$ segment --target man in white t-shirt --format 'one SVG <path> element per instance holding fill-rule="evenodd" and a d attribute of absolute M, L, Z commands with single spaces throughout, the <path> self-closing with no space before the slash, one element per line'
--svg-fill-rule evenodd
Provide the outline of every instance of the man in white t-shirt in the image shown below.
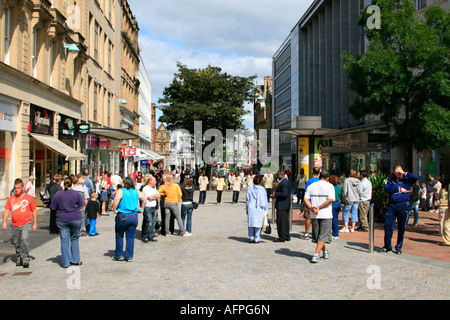
<path fill-rule="evenodd" d="M 160 194 L 158 192 L 156 188 L 156 179 L 154 176 L 150 176 L 146 182 L 148 184 L 143 188 L 142 193 L 146 196 L 147 200 L 144 210 L 143 215 L 144 218 L 142 224 L 142 241 L 145 243 L 152 242 L 156 242 L 155 235 L 156 230 L 155 229 L 157 214 L 156 208 L 157 206 L 157 202 L 156 200 L 160 198 Z"/>
<path fill-rule="evenodd" d="M 318 182 L 311 184 L 308 188 L 305 195 L 305 204 L 311 211 L 312 237 L 313 242 L 317 243 L 316 250 L 310 262 L 316 263 L 320 261 L 319 253 L 323 250 L 323 259 L 329 259 L 329 253 L 325 246 L 325 243 L 331 243 L 332 235 L 332 220 L 333 216 L 332 211 L 332 203 L 335 199 L 335 191 L 333 185 L 328 182 L 330 176 L 328 171 L 321 171 Z"/>

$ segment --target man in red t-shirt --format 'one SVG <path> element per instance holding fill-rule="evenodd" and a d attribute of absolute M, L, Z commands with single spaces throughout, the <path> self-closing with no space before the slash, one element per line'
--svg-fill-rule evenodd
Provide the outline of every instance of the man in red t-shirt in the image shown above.
<path fill-rule="evenodd" d="M 22 266 L 25 268 L 29 268 L 29 261 L 30 233 L 37 231 L 37 205 L 34 198 L 24 192 L 24 184 L 22 179 L 16 179 L 14 183 L 14 194 L 9 197 L 4 208 L 5 210 L 3 216 L 3 229 L 7 230 L 7 220 L 11 211 L 11 218 L 12 240 L 13 244 L 14 244 L 17 256 L 16 266 Z"/>

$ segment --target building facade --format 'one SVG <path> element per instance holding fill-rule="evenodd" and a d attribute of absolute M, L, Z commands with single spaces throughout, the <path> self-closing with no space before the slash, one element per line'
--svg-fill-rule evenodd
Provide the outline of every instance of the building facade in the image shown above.
<path fill-rule="evenodd" d="M 342 172 L 348 173 L 349 169 L 390 172 L 392 163 L 404 163 L 404 152 L 400 149 L 389 149 L 390 129 L 376 117 L 372 116 L 357 120 L 349 113 L 349 108 L 358 97 L 349 87 L 349 79 L 344 67 L 342 54 L 346 51 L 355 56 L 360 56 L 366 51 L 367 41 L 364 34 L 364 29 L 357 23 L 362 10 L 371 4 L 371 0 L 335 0 L 321 1 L 317 0 L 313 3 L 294 27 L 273 58 L 273 128 L 280 130 L 280 163 L 285 164 L 291 163 L 291 167 L 284 167 L 298 173 L 301 167 L 307 172 L 311 172 L 313 166 L 319 166 L 338 174 Z M 421 11 L 426 6 L 436 1 L 415 1 L 416 8 Z M 448 1 L 438 1 L 443 6 L 448 6 Z"/>
<path fill-rule="evenodd" d="M 0 0 L 0 123 L 0 198 L 9 194 L 14 178 L 22 178 L 27 182 L 30 175 L 35 176 L 35 186 L 37 191 L 45 185 L 50 177 L 57 173 L 68 174 L 86 171 L 96 174 L 107 171 L 120 171 L 124 165 L 120 162 L 121 147 L 130 146 L 130 140 L 138 139 L 137 129 L 121 130 L 121 115 L 120 108 L 122 75 L 121 46 L 122 35 L 128 32 L 127 25 L 122 25 L 122 9 L 126 6 L 128 15 L 132 12 L 125 1 L 113 0 L 98 1 L 50 0 Z M 129 74 L 136 74 L 139 67 L 130 69 Z M 129 32 L 137 34 L 136 24 Z M 131 67 L 125 64 L 125 70 Z"/>

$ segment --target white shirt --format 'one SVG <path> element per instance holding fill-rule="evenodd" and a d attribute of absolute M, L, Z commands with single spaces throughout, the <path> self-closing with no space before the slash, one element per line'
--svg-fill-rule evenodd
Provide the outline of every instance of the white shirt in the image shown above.
<path fill-rule="evenodd" d="M 149 200 L 148 198 L 158 193 L 156 187 L 151 187 L 147 185 L 143 188 L 142 192 L 147 198 L 146 208 L 147 207 L 156 207 L 156 200 Z"/>
<path fill-rule="evenodd" d="M 310 185 L 307 190 L 305 194 L 305 198 L 310 200 L 313 207 L 319 206 L 326 202 L 329 199 L 335 200 L 335 190 L 332 184 L 322 180 L 320 180 Z M 311 219 L 333 219 L 332 208 L 332 202 L 326 207 L 319 211 L 318 215 L 315 215 L 311 210 Z"/>

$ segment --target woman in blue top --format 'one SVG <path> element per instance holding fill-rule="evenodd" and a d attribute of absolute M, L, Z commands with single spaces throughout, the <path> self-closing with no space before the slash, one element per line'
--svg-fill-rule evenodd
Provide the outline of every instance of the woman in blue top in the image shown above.
<path fill-rule="evenodd" d="M 142 201 L 142 205 L 145 206 L 147 198 L 139 191 L 135 189 L 133 178 L 127 177 L 123 179 L 123 187 L 117 191 L 113 204 L 113 211 L 116 213 L 115 224 L 116 243 L 115 252 L 113 259 L 115 261 L 124 261 L 131 262 L 133 258 L 134 246 L 134 237 L 137 225 L 138 225 L 138 213 L 143 211 L 139 207 L 139 200 Z M 125 254 L 123 248 L 124 233 L 126 237 L 126 243 Z"/>
<path fill-rule="evenodd" d="M 247 192 L 246 210 L 248 217 L 248 231 L 250 239 L 250 243 L 259 243 L 262 229 L 264 216 L 264 212 L 268 211 L 268 204 L 267 193 L 264 187 L 261 186 L 262 178 L 259 174 L 253 179 L 254 185 L 249 188 Z"/>

